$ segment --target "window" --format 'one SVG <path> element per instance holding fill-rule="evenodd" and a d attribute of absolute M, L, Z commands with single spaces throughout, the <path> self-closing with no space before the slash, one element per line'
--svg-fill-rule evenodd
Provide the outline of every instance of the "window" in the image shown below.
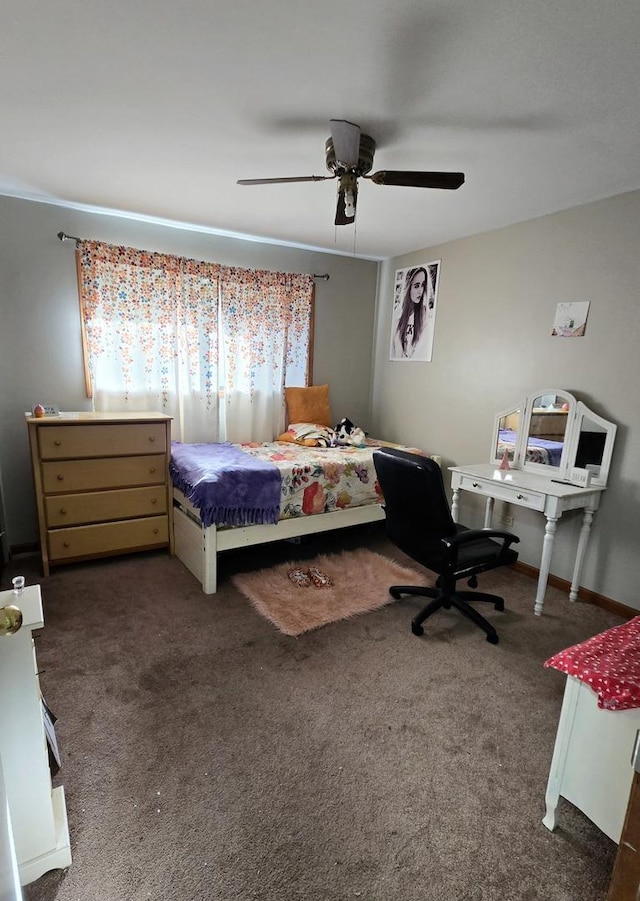
<path fill-rule="evenodd" d="M 161 410 L 174 417 L 173 437 L 185 441 L 269 441 L 284 428 L 284 387 L 308 384 L 313 314 L 313 278 L 309 275 L 248 270 L 88 241 L 80 241 L 77 251 L 87 390 L 96 410 Z"/>

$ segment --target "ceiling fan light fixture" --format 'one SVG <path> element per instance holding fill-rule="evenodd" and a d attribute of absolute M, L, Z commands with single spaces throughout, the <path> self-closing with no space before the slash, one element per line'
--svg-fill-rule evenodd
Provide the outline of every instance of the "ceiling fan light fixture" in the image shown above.
<path fill-rule="evenodd" d="M 355 173 L 358 177 L 367 173 L 372 169 L 376 145 L 374 140 L 370 136 L 361 133 L 359 155 L 357 165 L 351 168 L 336 158 L 332 137 L 329 137 L 325 143 L 325 151 L 326 165 L 328 170 L 335 173 L 339 176 L 346 172 L 351 171 Z"/>

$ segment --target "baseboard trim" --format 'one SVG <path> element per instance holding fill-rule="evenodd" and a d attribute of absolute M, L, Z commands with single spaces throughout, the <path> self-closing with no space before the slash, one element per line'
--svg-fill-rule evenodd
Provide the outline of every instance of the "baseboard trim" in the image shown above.
<path fill-rule="evenodd" d="M 578 596 L 578 600 L 598 606 L 624 618 L 631 618 L 640 615 L 640 611 L 630 607 L 598 593 L 581 587 Z M 539 568 L 518 561 L 512 566 L 515 570 L 537 580 L 539 575 Z M 557 576 L 550 574 L 547 581 L 549 585 L 569 594 L 571 586 L 570 582 Z"/>
<path fill-rule="evenodd" d="M 37 542 L 29 543 L 9 546 L 9 555 L 10 559 L 20 556 L 37 554 L 39 551 L 39 546 Z"/>

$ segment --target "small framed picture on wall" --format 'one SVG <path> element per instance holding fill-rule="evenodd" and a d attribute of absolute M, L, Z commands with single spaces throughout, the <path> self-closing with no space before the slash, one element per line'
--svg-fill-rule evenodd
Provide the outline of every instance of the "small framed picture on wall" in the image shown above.
<path fill-rule="evenodd" d="M 391 332 L 390 361 L 403 361 L 431 362 L 432 354 L 441 260 L 395 271 Z"/>

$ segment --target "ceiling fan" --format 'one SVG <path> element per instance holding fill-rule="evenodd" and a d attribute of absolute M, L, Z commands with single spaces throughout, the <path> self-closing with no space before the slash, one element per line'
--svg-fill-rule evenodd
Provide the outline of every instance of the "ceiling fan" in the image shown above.
<path fill-rule="evenodd" d="M 465 181 L 464 173 L 455 172 L 441 172 L 382 170 L 368 175 L 372 167 L 376 144 L 372 137 L 361 132 L 359 126 L 345 120 L 330 119 L 331 135 L 325 142 L 326 166 L 333 174 L 329 176 L 312 176 L 238 180 L 238 185 L 252 185 L 282 183 L 295 183 L 338 179 L 338 194 L 335 225 L 347 225 L 353 223 L 355 219 L 358 190 L 358 178 L 366 178 L 379 185 L 392 185 L 451 190 L 459 188 Z"/>

